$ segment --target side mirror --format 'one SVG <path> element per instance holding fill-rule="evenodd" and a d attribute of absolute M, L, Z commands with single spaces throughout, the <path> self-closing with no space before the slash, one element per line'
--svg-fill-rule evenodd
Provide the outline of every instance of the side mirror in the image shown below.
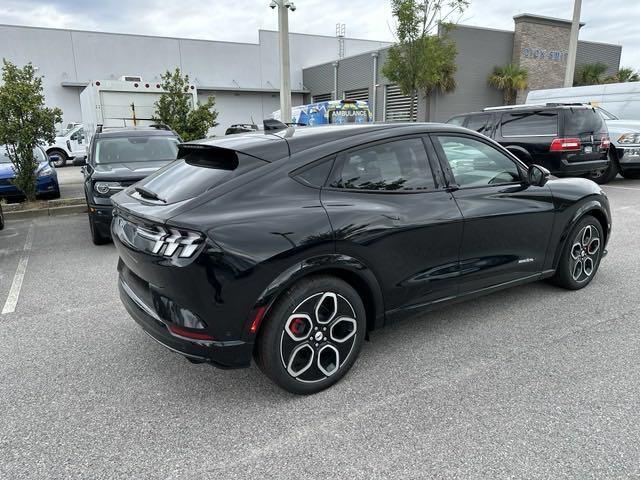
<path fill-rule="evenodd" d="M 529 168 L 527 178 L 529 184 L 533 186 L 543 187 L 548 181 L 550 176 L 550 172 L 545 168 L 535 164 L 532 164 Z"/>
<path fill-rule="evenodd" d="M 56 154 L 52 154 L 54 155 L 49 155 L 48 160 L 49 165 L 55 167 L 55 163 L 59 162 L 60 160 L 60 156 Z"/>

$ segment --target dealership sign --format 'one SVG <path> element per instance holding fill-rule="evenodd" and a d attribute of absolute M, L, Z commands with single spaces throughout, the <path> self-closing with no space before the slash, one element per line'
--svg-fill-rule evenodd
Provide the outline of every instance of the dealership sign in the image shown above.
<path fill-rule="evenodd" d="M 522 56 L 525 58 L 530 58 L 536 60 L 545 60 L 562 62 L 567 60 L 568 54 L 567 52 L 557 51 L 549 51 L 544 49 L 536 48 L 532 48 L 526 47 L 522 49 Z"/>

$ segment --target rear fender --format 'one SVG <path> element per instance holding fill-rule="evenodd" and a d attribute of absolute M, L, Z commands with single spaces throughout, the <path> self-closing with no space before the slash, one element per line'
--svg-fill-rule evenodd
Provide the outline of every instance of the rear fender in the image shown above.
<path fill-rule="evenodd" d="M 277 298 L 300 279 L 313 274 L 324 274 L 337 276 L 351 284 L 361 295 L 367 311 L 367 326 L 369 331 L 384 326 L 385 313 L 382 290 L 373 272 L 359 260 L 346 255 L 334 254 L 328 254 L 307 259 L 292 266 L 276 277 L 262 293 L 254 306 L 245 326 L 244 332 L 248 332 L 251 337 L 255 337 L 259 330 L 259 326 L 252 331 L 252 325 L 259 315 L 258 324 L 266 316 Z"/>

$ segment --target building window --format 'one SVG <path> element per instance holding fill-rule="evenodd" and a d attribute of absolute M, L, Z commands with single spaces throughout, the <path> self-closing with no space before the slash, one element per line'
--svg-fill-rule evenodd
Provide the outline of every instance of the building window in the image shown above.
<path fill-rule="evenodd" d="M 332 94 L 330 93 L 326 94 L 313 95 L 312 98 L 312 103 L 316 103 L 328 101 L 332 100 Z"/>
<path fill-rule="evenodd" d="M 384 120 L 387 122 L 392 122 L 415 121 L 417 120 L 417 100 L 418 99 L 403 95 L 398 86 L 394 84 L 386 85 L 385 96 L 385 115 Z M 411 115 L 411 107 L 413 101 L 413 115 Z"/>

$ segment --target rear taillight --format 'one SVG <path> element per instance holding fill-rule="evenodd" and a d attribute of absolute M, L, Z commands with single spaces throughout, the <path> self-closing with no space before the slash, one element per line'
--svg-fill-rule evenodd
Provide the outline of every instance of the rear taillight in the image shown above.
<path fill-rule="evenodd" d="M 577 151 L 581 151 L 581 142 L 579 138 L 558 138 L 553 140 L 550 146 L 550 151 L 554 152 Z"/>
<path fill-rule="evenodd" d="M 609 138 L 610 137 L 604 136 L 601 141 L 601 150 L 606 151 L 608 151 L 611 145 L 611 142 Z"/>

